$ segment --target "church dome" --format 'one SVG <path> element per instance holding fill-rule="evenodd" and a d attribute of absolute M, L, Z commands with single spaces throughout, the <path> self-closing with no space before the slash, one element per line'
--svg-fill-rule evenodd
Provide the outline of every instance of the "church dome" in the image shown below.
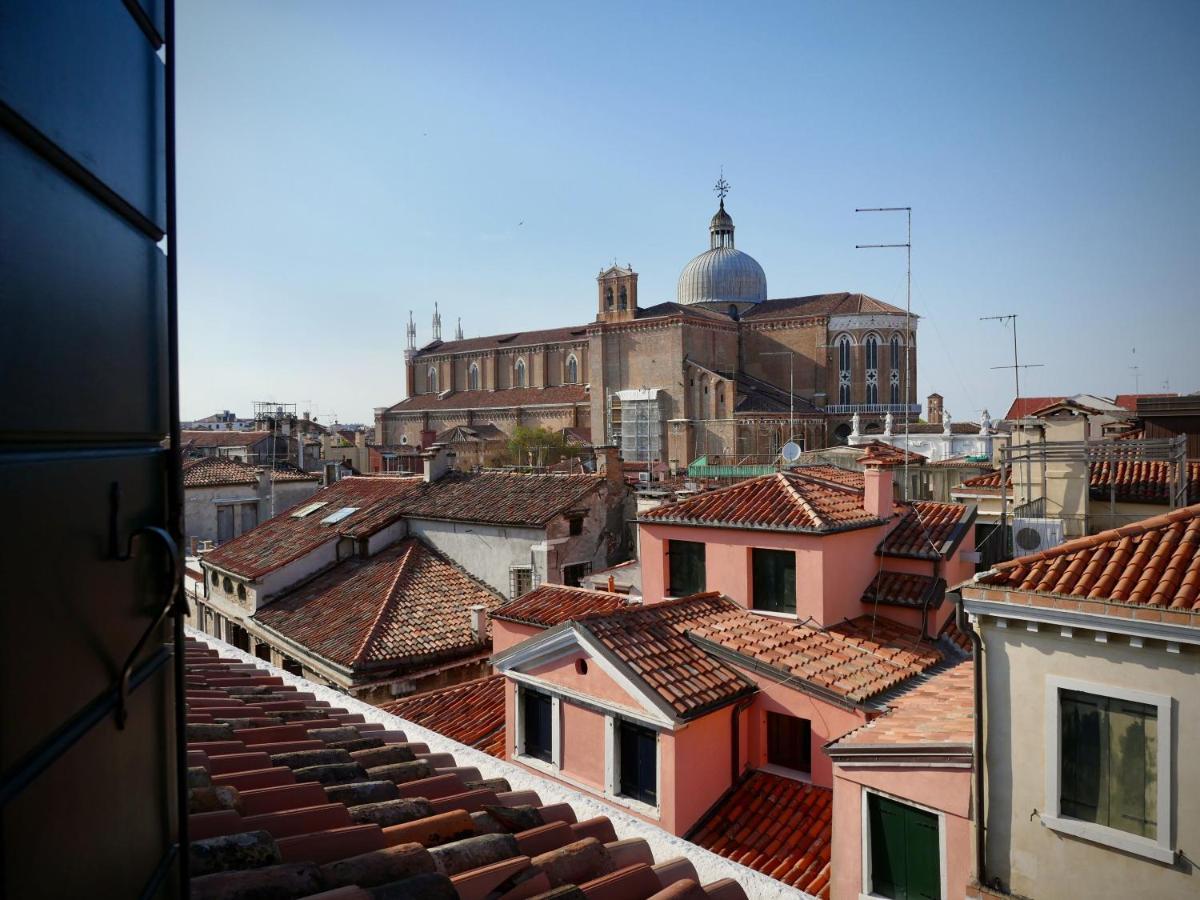
<path fill-rule="evenodd" d="M 710 222 L 710 249 L 691 260 L 682 271 L 677 284 L 677 302 L 684 304 L 711 302 L 761 302 L 767 298 L 765 272 L 755 259 L 734 248 L 734 227 L 732 219 L 724 207 L 722 198 L 720 207 Z"/>

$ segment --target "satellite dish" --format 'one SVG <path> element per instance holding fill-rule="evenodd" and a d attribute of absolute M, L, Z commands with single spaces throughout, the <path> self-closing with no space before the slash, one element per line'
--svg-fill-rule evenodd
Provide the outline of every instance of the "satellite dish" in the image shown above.
<path fill-rule="evenodd" d="M 802 451 L 801 447 L 795 442 L 789 441 L 782 446 L 781 453 L 783 459 L 788 463 L 794 463 L 798 461 L 801 455 Z"/>

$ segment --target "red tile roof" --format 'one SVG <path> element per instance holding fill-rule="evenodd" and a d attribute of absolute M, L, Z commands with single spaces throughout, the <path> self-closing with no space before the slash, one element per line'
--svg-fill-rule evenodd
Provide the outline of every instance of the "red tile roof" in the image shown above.
<path fill-rule="evenodd" d="M 502 602 L 502 596 L 473 578 L 417 538 L 407 538 L 373 556 L 350 558 L 255 612 L 255 621 L 329 661 L 355 669 L 399 666 L 409 670 L 484 650 L 471 629 L 469 606 L 481 604 L 492 610 Z"/>
<path fill-rule="evenodd" d="M 434 341 L 420 348 L 416 354 L 416 358 L 490 349 L 509 349 L 548 343 L 583 343 L 588 340 L 587 331 L 589 326 L 585 325 L 491 335 L 452 341 Z"/>
<path fill-rule="evenodd" d="M 927 462 L 927 457 L 913 451 L 908 451 L 877 440 L 874 440 L 866 444 L 855 446 L 864 454 L 855 461 L 860 464 L 875 463 L 883 465 L 903 465 L 906 456 L 910 465 L 921 465 Z"/>
<path fill-rule="evenodd" d="M 831 482 L 853 488 L 862 491 L 865 483 L 863 472 L 859 470 L 844 469 L 835 465 L 827 464 L 803 465 L 794 468 L 790 471 L 802 476 Z"/>
<path fill-rule="evenodd" d="M 751 681 L 699 648 L 686 636 L 686 632 L 712 619 L 732 615 L 740 618 L 746 615 L 733 601 L 712 593 L 584 617 L 574 622 L 575 626 L 588 632 L 629 669 L 634 676 L 662 698 L 678 716 L 686 718 L 703 713 L 755 690 Z"/>
<path fill-rule="evenodd" d="M 746 319 L 769 318 L 785 316 L 810 316 L 855 315 L 869 313 L 899 315 L 906 314 L 903 309 L 861 293 L 839 292 L 835 293 L 789 298 L 770 299 L 756 304 L 741 315 Z"/>
<path fill-rule="evenodd" d="M 210 487 L 244 485 L 257 486 L 260 479 L 259 471 L 257 467 L 229 458 L 215 456 L 186 460 L 183 464 L 183 487 Z"/>
<path fill-rule="evenodd" d="M 480 390 L 419 394 L 408 397 L 386 410 L 397 413 L 438 409 L 499 409 L 528 406 L 581 404 L 589 401 L 588 393 L 582 384 L 560 385 L 562 386 L 515 388 L 496 390 Z"/>
<path fill-rule="evenodd" d="M 1017 592 L 1032 592 L 1089 600 L 1112 601 L 1106 604 L 1072 604 L 1066 608 L 1120 615 L 1116 604 L 1163 608 L 1200 614 L 1200 505 L 1194 505 L 1105 532 L 1065 542 L 1057 547 L 999 564 L 977 580 L 978 584 L 1003 588 Z M 1180 620 L 1186 624 L 1200 624 L 1200 618 L 1192 615 Z M 1021 602 L 1020 596 L 1007 595 L 1012 602 Z"/>
<path fill-rule="evenodd" d="M 758 662 L 849 704 L 862 704 L 942 661 L 942 654 L 932 644 L 922 641 L 917 631 L 882 617 L 865 616 L 825 629 L 783 619 L 753 614 L 726 600 L 731 607 L 687 627 L 688 634 L 724 659 L 723 650 L 737 655 L 729 658 L 735 665 L 751 667 Z"/>
<path fill-rule="evenodd" d="M 752 771 L 706 815 L 690 834 L 692 842 L 731 860 L 759 871 L 815 897 L 829 898 L 831 872 L 832 790 L 761 771 Z"/>
<path fill-rule="evenodd" d="M 952 493 L 991 494 L 999 495 L 1001 482 L 1001 472 L 997 470 L 966 479 L 957 487 L 953 489 Z M 1012 480 L 1012 472 L 1011 468 L 1006 471 L 1005 485 L 1011 492 Z"/>
<path fill-rule="evenodd" d="M 390 713 L 496 757 L 505 758 L 505 676 L 493 675 L 488 677 L 381 704 L 381 708 Z"/>
<path fill-rule="evenodd" d="M 597 613 L 608 613 L 624 608 L 628 600 L 622 595 L 609 592 L 552 584 L 542 584 L 533 590 L 500 606 L 491 613 L 493 618 L 546 627 L 552 627 L 566 621 Z"/>
<path fill-rule="evenodd" d="M 935 746 L 972 747 L 974 734 L 974 663 L 969 660 L 954 665 L 896 698 L 891 704 L 888 712 L 840 739 L 834 746 L 838 749 L 867 746 Z"/>
<path fill-rule="evenodd" d="M 1169 503 L 1172 480 L 1175 476 L 1175 464 L 1165 461 L 1142 461 L 1130 459 L 1091 462 L 1089 485 L 1091 496 L 1098 500 L 1108 500 L 1115 484 L 1116 501 L 1121 502 Z M 1000 472 L 995 471 L 966 480 L 952 492 L 1000 495 Z M 1188 503 L 1200 502 L 1200 461 L 1187 461 Z M 1011 495 L 1014 473 L 1009 469 L 1006 474 L 1006 485 Z"/>
<path fill-rule="evenodd" d="M 878 573 L 864 592 L 861 599 L 864 605 L 870 608 L 877 604 L 922 608 L 927 606 L 932 609 L 940 606 L 944 598 L 946 583 L 944 579 L 931 576 L 882 570 Z"/>
<path fill-rule="evenodd" d="M 1021 397 L 1014 400 L 1003 419 L 1012 420 L 1027 417 L 1035 411 L 1068 398 L 1064 396 L 1044 396 L 1042 397 Z"/>
<path fill-rule="evenodd" d="M 916 501 L 907 507 L 904 516 L 880 543 L 877 552 L 885 556 L 928 559 L 949 558 L 972 528 L 976 517 L 975 508 L 956 503 L 944 503 L 932 501 Z"/>
<path fill-rule="evenodd" d="M 727 526 L 773 530 L 825 532 L 880 524 L 880 520 L 865 510 L 861 490 L 811 477 L 801 470 L 779 472 L 747 480 L 674 503 L 665 504 L 642 514 L 642 521 L 711 526 Z"/>
<path fill-rule="evenodd" d="M 181 443 L 187 449 L 230 447 L 246 447 L 258 443 L 271 437 L 271 432 L 266 430 L 246 431 L 218 430 L 183 430 L 181 434 Z"/>
<path fill-rule="evenodd" d="M 273 467 L 265 469 L 270 473 L 271 480 L 278 483 L 287 482 L 303 482 L 308 481 L 319 482 L 320 478 L 317 474 L 305 471 L 289 463 L 276 463 Z"/>
<path fill-rule="evenodd" d="M 424 482 L 419 478 L 352 478 L 343 479 L 317 492 L 296 506 L 274 517 L 207 554 L 204 563 L 247 578 L 256 579 L 305 555 L 320 546 L 343 536 L 364 537 L 400 518 L 402 498 Z M 342 521 L 332 525 L 323 525 L 321 521 L 339 508 L 357 507 L 358 511 Z M 319 502 L 326 504 L 305 518 L 296 518 L 291 514 L 300 507 Z"/>
<path fill-rule="evenodd" d="M 544 525 L 557 516 L 586 505 L 588 497 L 605 483 L 605 476 L 597 474 L 530 474 L 500 471 L 484 471 L 475 473 L 452 472 L 433 483 L 423 484 L 405 499 L 404 514 L 409 517 L 476 522 L 491 524 L 535 527 Z"/>
<path fill-rule="evenodd" d="M 567 804 L 546 805 L 535 791 L 512 791 L 505 780 L 471 767 L 459 767 L 451 753 L 435 753 L 366 715 L 330 705 L 257 664 L 220 656 L 205 644 L 189 638 L 185 652 L 191 889 L 192 897 L 305 896 L 342 888 L 338 896 L 366 896 L 366 890 L 383 887 L 391 897 L 482 896 L 509 878 L 528 893 L 548 891 L 561 880 L 590 893 L 601 879 L 621 897 L 619 876 L 610 872 L 612 854 L 623 853 L 654 862 L 649 846 L 637 837 L 618 844 L 612 822 L 602 816 L 580 822 Z M 686 864 L 650 874 L 661 890 L 696 872 Z M 735 883 L 723 881 L 718 895 L 727 900 L 747 900 Z"/>
<path fill-rule="evenodd" d="M 1115 404 L 1131 412 L 1137 412 L 1137 403 L 1139 399 L 1173 398 L 1179 395 L 1175 393 L 1140 393 L 1138 394 L 1118 394 L 1114 400 Z"/>

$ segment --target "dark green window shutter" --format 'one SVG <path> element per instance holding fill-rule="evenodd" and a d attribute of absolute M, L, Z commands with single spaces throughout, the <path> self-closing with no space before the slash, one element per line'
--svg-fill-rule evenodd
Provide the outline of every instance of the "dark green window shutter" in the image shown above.
<path fill-rule="evenodd" d="M 911 807 L 904 807 L 905 815 L 906 856 L 906 897 L 924 900 L 938 900 L 940 896 L 940 872 L 938 822 L 936 815 Z"/>
<path fill-rule="evenodd" d="M 774 612 L 794 613 L 796 609 L 795 574 L 796 559 L 794 551 L 760 549 L 752 549 L 753 589 L 753 605 L 755 609 Z"/>
<path fill-rule="evenodd" d="M 550 696 L 535 690 L 523 689 L 523 720 L 524 754 L 548 762 L 552 760 L 552 700 Z"/>
<path fill-rule="evenodd" d="M 668 590 L 672 596 L 681 597 L 703 592 L 706 588 L 706 559 L 705 544 L 701 542 L 670 540 L 668 544 L 669 575 Z"/>
<path fill-rule="evenodd" d="M 868 818 L 870 849 L 870 885 L 865 886 L 873 893 L 899 900 L 940 900 L 940 854 L 937 815 L 873 794 L 868 794 Z"/>

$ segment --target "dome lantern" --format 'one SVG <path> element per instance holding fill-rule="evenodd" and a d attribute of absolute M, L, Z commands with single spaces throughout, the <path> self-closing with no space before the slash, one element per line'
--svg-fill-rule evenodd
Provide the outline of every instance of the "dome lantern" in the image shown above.
<path fill-rule="evenodd" d="M 760 302 L 766 299 L 766 274 L 756 260 L 735 248 L 733 219 L 724 207 L 724 199 L 730 187 L 722 177 L 718 182 L 715 189 L 720 199 L 719 209 L 710 221 L 710 249 L 691 260 L 681 273 L 677 285 L 677 302 L 684 304 L 716 302 L 732 303 L 745 302 Z"/>

